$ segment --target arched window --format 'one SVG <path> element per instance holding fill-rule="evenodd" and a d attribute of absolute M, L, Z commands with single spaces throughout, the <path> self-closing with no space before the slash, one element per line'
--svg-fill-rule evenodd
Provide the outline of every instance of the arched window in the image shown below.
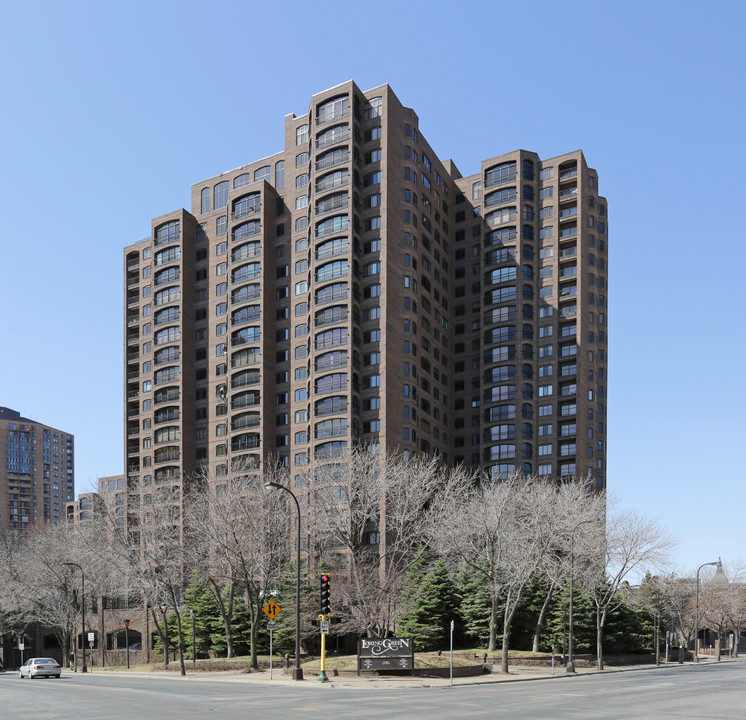
<path fill-rule="evenodd" d="M 225 207 L 227 203 L 229 188 L 229 181 L 222 181 L 214 186 L 213 201 L 213 209 L 216 210 Z"/>

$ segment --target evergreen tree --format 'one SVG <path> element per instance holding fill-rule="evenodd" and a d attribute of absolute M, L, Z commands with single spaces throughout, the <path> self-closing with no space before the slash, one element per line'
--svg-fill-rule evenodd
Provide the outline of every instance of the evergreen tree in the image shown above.
<path fill-rule="evenodd" d="M 289 562 L 285 567 L 278 588 L 271 598 L 283 609 L 276 619 L 277 625 L 273 638 L 273 649 L 275 653 L 294 653 L 295 643 L 296 566 L 294 562 Z M 313 583 L 309 578 L 307 573 L 301 573 L 301 646 L 310 649 L 315 649 L 319 644 L 318 628 L 312 625 L 311 621 L 317 619 L 320 611 L 320 600 L 318 580 L 326 570 L 322 563 L 313 576 Z M 339 614 L 340 608 L 335 604 L 334 587 L 334 578 L 332 577 L 331 590 L 332 610 L 335 615 Z M 268 635 L 265 622 L 263 631 L 266 635 L 266 642 L 268 647 Z M 331 625 L 332 629 L 339 626 Z"/>
<path fill-rule="evenodd" d="M 547 587 L 541 579 L 533 578 L 524 590 L 522 598 L 513 620 L 511 635 L 511 646 L 520 649 L 531 649 L 538 619 L 547 594 Z"/>
<path fill-rule="evenodd" d="M 212 653 L 220 655 L 225 653 L 225 637 L 219 609 L 212 593 L 198 578 L 194 578 L 190 583 L 185 594 L 184 602 L 186 607 L 196 613 L 194 620 L 196 652 L 198 657 L 207 657 Z M 189 625 L 185 630 L 185 644 L 187 653 L 191 658 L 193 653 L 191 626 L 191 617 L 185 614 L 189 621 Z"/>
<path fill-rule="evenodd" d="M 402 636 L 409 636 L 414 639 L 415 649 L 423 651 L 448 647 L 451 620 L 456 620 L 458 615 L 459 601 L 458 593 L 441 558 L 431 563 L 424 552 L 420 549 L 413 563 L 405 583 L 404 601 L 407 609 L 403 618 L 399 621 L 397 633 Z"/>
<path fill-rule="evenodd" d="M 569 603 L 569 588 L 566 588 L 553 599 L 548 615 L 546 629 L 540 645 L 540 651 L 549 652 L 553 646 L 557 654 L 564 655 L 567 651 L 567 640 L 569 629 L 568 607 Z M 595 651 L 595 609 L 589 599 L 583 595 L 576 585 L 573 594 L 573 653 L 589 653 Z"/>
<path fill-rule="evenodd" d="M 459 631 L 459 644 L 478 647 L 486 647 L 489 641 L 492 606 L 489 590 L 484 577 L 469 568 L 462 568 L 457 575 L 456 585 L 460 603 L 459 611 L 461 622 L 456 624 Z"/>

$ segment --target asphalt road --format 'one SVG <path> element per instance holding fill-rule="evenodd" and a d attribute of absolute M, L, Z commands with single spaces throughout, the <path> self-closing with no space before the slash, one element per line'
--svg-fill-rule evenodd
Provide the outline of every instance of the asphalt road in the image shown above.
<path fill-rule="evenodd" d="M 746 718 L 746 661 L 679 666 L 517 682 L 433 687 L 407 687 L 397 682 L 349 687 L 321 685 L 312 680 L 292 684 L 208 679 L 204 677 L 134 677 L 101 673 L 89 675 L 67 673 L 60 679 L 19 680 L 16 673 L 0 674 L 0 717 L 4 720 L 35 718 L 46 720 L 120 720 L 162 720 L 218 717 L 266 720 L 322 717 L 329 720 L 393 720 L 423 718 L 434 720 L 497 718 L 544 720 L 688 719 L 710 720 Z"/>

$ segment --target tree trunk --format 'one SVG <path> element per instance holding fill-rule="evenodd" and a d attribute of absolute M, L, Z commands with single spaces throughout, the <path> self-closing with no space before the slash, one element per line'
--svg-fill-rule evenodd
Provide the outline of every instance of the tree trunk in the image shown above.
<path fill-rule="evenodd" d="M 258 616 L 261 611 L 260 604 L 261 600 L 258 596 L 255 602 L 247 588 L 245 595 L 247 607 L 249 608 L 251 616 L 250 637 L 250 667 L 253 669 L 258 669 L 257 645 L 258 637 Z"/>
<path fill-rule="evenodd" d="M 536 625 L 533 641 L 532 650 L 534 653 L 538 653 L 540 640 L 544 627 L 547 612 L 551 599 L 553 598 L 555 586 L 553 582 L 547 593 L 547 595 L 541 609 Z"/>
<path fill-rule="evenodd" d="M 177 621 L 178 643 L 180 670 L 180 675 L 186 676 L 184 656 L 184 645 L 181 618 L 179 611 L 175 609 Z"/>
<path fill-rule="evenodd" d="M 503 623 L 503 636 L 501 656 L 501 673 L 509 673 L 509 651 L 510 633 L 514 616 L 520 602 L 522 591 L 519 590 L 513 598 L 511 597 L 512 593 L 509 589 L 506 599 Z"/>
<path fill-rule="evenodd" d="M 152 617 L 156 627 L 156 631 L 160 637 L 162 642 L 164 654 L 164 670 L 168 670 L 169 664 L 169 647 L 167 627 L 165 612 L 161 611 L 163 618 L 163 629 L 158 621 L 155 607 L 151 608 Z"/>
<path fill-rule="evenodd" d="M 489 636 L 488 651 L 496 651 L 496 646 L 497 622 L 498 602 L 497 598 L 493 597 L 492 602 L 489 626 Z"/>
<path fill-rule="evenodd" d="M 509 671 L 509 649 L 510 627 L 507 622 L 503 630 L 503 637 L 501 655 L 501 672 L 507 674 Z"/>
<path fill-rule="evenodd" d="M 223 621 L 226 644 L 226 652 L 227 658 L 232 658 L 235 654 L 233 644 L 232 623 L 233 603 L 235 592 L 235 585 L 232 579 L 229 582 L 229 593 L 228 606 L 226 607 L 221 594 L 220 589 L 215 580 L 211 578 L 208 583 L 214 597 L 218 605 L 221 615 Z"/>

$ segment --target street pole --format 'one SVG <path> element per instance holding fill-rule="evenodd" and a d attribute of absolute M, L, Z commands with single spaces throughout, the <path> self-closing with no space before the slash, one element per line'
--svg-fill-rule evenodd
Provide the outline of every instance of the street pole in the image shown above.
<path fill-rule="evenodd" d="M 281 489 L 290 494 L 295 503 L 297 511 L 297 534 L 296 557 L 296 616 L 295 651 L 295 667 L 292 673 L 293 680 L 303 680 L 303 671 L 300 665 L 300 559 L 301 537 L 301 515 L 300 506 L 297 498 L 293 492 L 287 487 L 275 482 L 267 482 L 264 487 L 269 490 Z"/>
<path fill-rule="evenodd" d="M 193 660 L 193 668 L 196 668 L 196 613 L 194 609 L 190 609 L 190 613 L 192 621 L 192 638 Z"/>
<path fill-rule="evenodd" d="M 694 659 L 695 663 L 699 663 L 698 643 L 699 621 L 699 574 L 702 568 L 706 566 L 716 566 L 718 562 L 710 562 L 702 564 L 697 570 L 696 577 L 696 594 L 695 617 L 694 648 Z"/>
<path fill-rule="evenodd" d="M 130 623 L 130 619 L 124 619 L 125 629 L 126 654 L 127 660 L 127 669 L 130 670 L 130 652 L 129 639 L 128 632 Z"/>
<path fill-rule="evenodd" d="M 82 610 L 82 660 L 81 673 L 87 673 L 85 642 L 86 644 L 85 603 L 85 578 L 83 569 L 79 564 L 72 562 L 64 562 L 63 565 L 68 566 L 76 566 L 81 572 L 81 586 L 82 600 L 81 604 Z"/>
<path fill-rule="evenodd" d="M 450 654 L 449 669 L 449 685 L 452 686 L 453 684 L 453 636 L 455 623 L 454 620 L 451 620 L 450 625 Z"/>

